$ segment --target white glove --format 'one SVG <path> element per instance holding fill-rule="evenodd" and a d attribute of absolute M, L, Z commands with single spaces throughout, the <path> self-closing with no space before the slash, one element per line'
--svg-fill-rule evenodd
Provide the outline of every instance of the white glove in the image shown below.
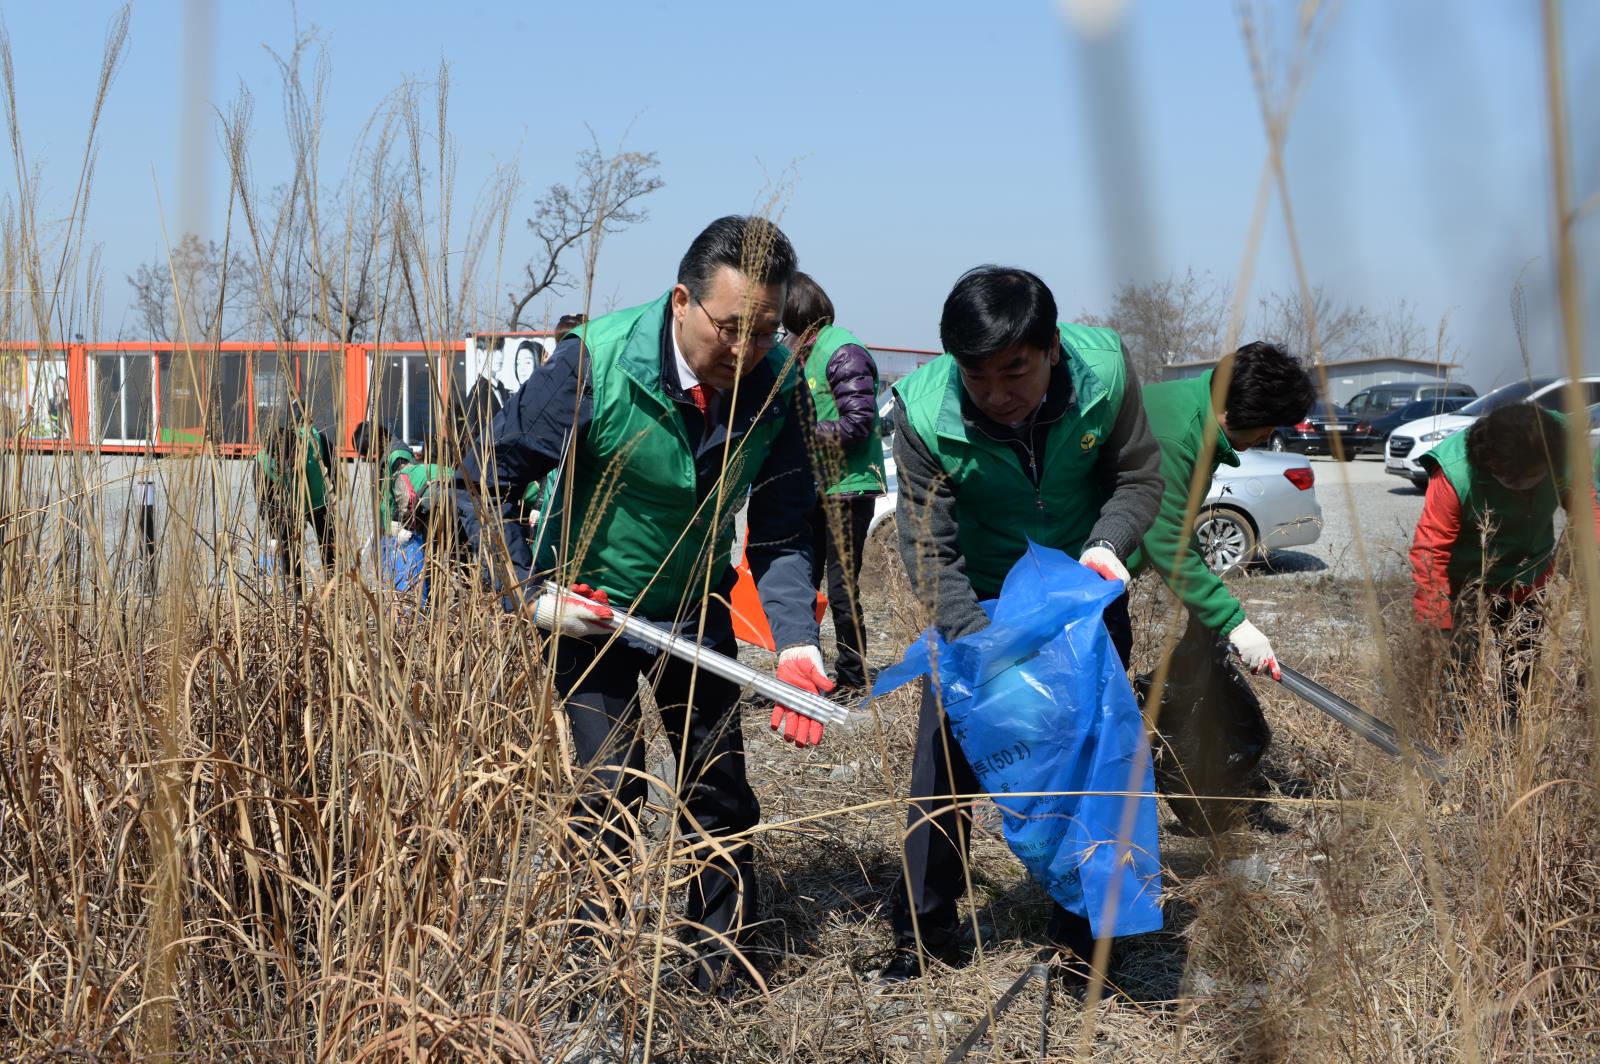
<path fill-rule="evenodd" d="M 611 621 L 612 611 L 608 604 L 606 592 L 600 589 L 590 589 L 586 584 L 575 584 L 570 591 L 558 592 L 546 589 L 526 610 L 538 626 L 548 631 L 579 637 L 607 634 L 614 629 Z"/>
<path fill-rule="evenodd" d="M 396 543 L 403 546 L 413 538 L 413 534 L 411 530 L 405 527 L 398 522 L 390 522 L 390 532 Z"/>
<path fill-rule="evenodd" d="M 1231 631 L 1228 637 L 1229 642 L 1247 667 L 1253 674 L 1269 673 L 1274 680 L 1281 680 L 1281 673 L 1271 644 L 1265 635 L 1246 619 Z"/>
<path fill-rule="evenodd" d="M 1126 586 L 1130 581 L 1130 576 L 1126 568 L 1113 551 L 1101 546 L 1093 546 L 1083 552 L 1079 559 L 1080 564 L 1094 571 L 1106 580 L 1121 580 Z"/>

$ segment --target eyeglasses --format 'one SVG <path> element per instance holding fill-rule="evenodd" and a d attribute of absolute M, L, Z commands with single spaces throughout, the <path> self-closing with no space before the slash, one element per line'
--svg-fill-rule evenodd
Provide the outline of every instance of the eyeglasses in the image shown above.
<path fill-rule="evenodd" d="M 696 297 L 692 297 L 715 330 L 720 343 L 729 346 L 737 345 L 746 335 L 749 343 L 758 348 L 770 348 L 784 341 L 789 335 L 788 331 L 781 325 L 768 332 L 752 332 L 745 334 L 741 323 L 726 324 L 715 319 L 701 301 Z"/>

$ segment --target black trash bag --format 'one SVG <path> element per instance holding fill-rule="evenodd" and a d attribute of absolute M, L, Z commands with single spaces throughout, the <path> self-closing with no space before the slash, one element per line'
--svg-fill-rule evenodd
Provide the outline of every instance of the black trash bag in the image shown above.
<path fill-rule="evenodd" d="M 1161 700 L 1153 749 L 1155 785 L 1184 828 L 1196 834 L 1215 835 L 1230 829 L 1246 812 L 1247 803 L 1231 799 L 1247 795 L 1253 773 L 1272 738 L 1259 701 L 1247 678 L 1231 661 L 1226 644 L 1192 617 L 1174 651 Z M 1133 686 L 1143 709 L 1153 682 L 1153 672 L 1138 675 Z"/>

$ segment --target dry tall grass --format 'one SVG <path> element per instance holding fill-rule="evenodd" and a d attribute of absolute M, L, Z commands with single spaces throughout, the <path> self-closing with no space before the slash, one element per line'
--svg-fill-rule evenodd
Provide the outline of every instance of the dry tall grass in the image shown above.
<path fill-rule="evenodd" d="M 162 463 L 164 544 L 153 596 L 137 578 L 126 466 L 82 456 L 30 457 L 16 447 L 0 456 L 0 1055 L 7 1059 L 526 1060 L 699 1060 L 903 1060 L 942 1056 L 1030 958 L 1046 905 L 1004 849 L 993 814 L 980 814 L 969 918 L 979 948 L 972 965 L 885 991 L 864 974 L 888 944 L 882 903 L 898 870 L 915 696 L 895 694 L 803 755 L 768 736 L 761 711 L 746 707 L 749 766 L 766 818 L 757 832 L 762 922 L 748 956 L 766 989 L 729 1004 L 688 993 L 678 980 L 678 887 L 702 856 L 674 828 L 675 754 L 652 735 L 653 791 L 626 874 L 612 877 L 569 830 L 567 811 L 584 781 L 569 762 L 540 636 L 464 581 L 436 572 L 431 610 L 376 586 L 370 566 L 326 572 L 303 601 L 258 579 L 250 563 L 258 549 L 237 465 L 208 452 Z M 1055 1057 L 1089 1060 L 1588 1060 L 1600 1055 L 1600 802 L 1597 798 L 1593 560 L 1583 555 L 1548 591 L 1548 617 L 1517 727 L 1507 726 L 1494 648 L 1454 687 L 1440 683 L 1441 650 L 1411 632 L 1403 588 L 1291 578 L 1241 582 L 1249 603 L 1293 616 L 1313 674 L 1448 753 L 1449 783 L 1431 788 L 1305 709 L 1266 691 L 1277 737 L 1260 806 L 1247 825 L 1215 843 L 1166 837 L 1169 929 L 1114 948 L 1106 999 L 1058 1001 L 1048 1033 Z M 415 96 L 377 123 L 377 155 L 404 141 L 411 208 L 387 229 L 343 222 L 344 233 L 383 231 L 410 255 L 414 316 L 440 338 L 469 314 L 470 279 L 441 276 L 450 197 L 443 103 L 431 179 Z M 40 236 L 9 90 L 21 210 L 6 232 L 5 271 L 35 296 L 7 306 L 4 333 L 59 347 L 83 312 L 43 301 L 38 292 L 93 293 L 98 281 L 79 234 Z M 242 244 L 270 265 L 284 224 L 316 227 L 316 91 L 290 82 L 302 208 L 271 223 L 247 174 L 248 107 L 231 113 L 228 136 Z M 922 626 L 900 571 L 877 542 L 861 584 L 877 664 Z M 1040 1051 L 1037 987 L 995 1026 L 990 1059 L 1031 1059 Z M 598 891 L 623 899 L 628 916 L 603 930 L 598 956 L 568 950 L 580 897 Z M 1136 610 L 1143 668 L 1154 666 L 1175 610 L 1147 581 Z M 343 558 L 358 558 L 374 503 L 356 475 L 335 521 Z M 323 304 L 340 303 L 364 249 L 352 246 L 320 268 Z M 481 250 L 505 223 L 504 192 L 493 192 L 470 241 Z M 112 32 L 107 87 L 125 26 Z"/>

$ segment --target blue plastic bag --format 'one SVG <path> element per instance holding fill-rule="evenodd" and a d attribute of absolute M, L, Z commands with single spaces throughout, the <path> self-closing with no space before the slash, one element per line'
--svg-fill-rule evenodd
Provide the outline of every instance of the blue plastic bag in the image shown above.
<path fill-rule="evenodd" d="M 998 599 L 983 603 L 991 626 L 947 644 L 931 627 L 907 651 L 901 662 L 880 674 L 872 689 L 875 697 L 931 672 L 940 685 L 946 717 L 982 788 L 996 796 L 1007 842 L 1028 870 L 1063 907 L 1088 919 L 1096 937 L 1139 934 L 1162 927 L 1157 819 L 1151 757 L 1140 711 L 1101 614 L 1124 590 L 1121 581 L 1107 581 L 1058 550 L 1031 545 L 1008 575 Z M 1132 831 L 1121 842 L 1129 813 Z"/>
<path fill-rule="evenodd" d="M 393 535 L 386 535 L 380 538 L 380 570 L 385 585 L 401 592 L 409 591 L 423 581 L 425 557 L 425 545 L 419 537 L 413 536 L 402 544 Z"/>

